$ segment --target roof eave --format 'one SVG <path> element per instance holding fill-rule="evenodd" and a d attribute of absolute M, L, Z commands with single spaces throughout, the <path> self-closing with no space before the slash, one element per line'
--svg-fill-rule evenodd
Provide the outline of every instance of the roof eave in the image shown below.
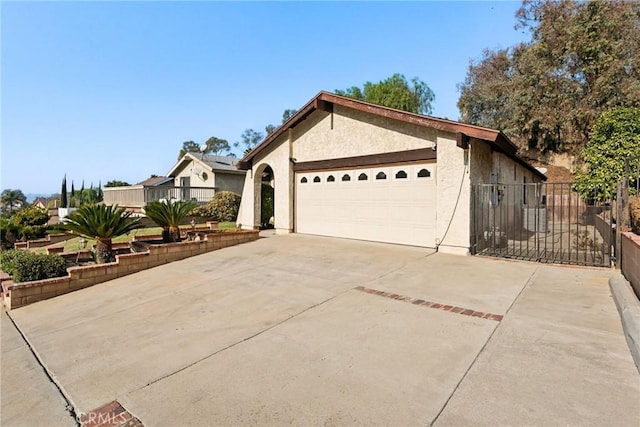
<path fill-rule="evenodd" d="M 456 134 L 462 133 L 471 137 L 486 141 L 494 147 L 538 175 L 541 179 L 546 180 L 546 176 L 522 159 L 517 154 L 517 146 L 501 131 L 479 126 L 408 112 L 336 95 L 325 91 L 321 91 L 291 117 L 238 162 L 237 169 L 246 170 L 252 168 L 253 158 L 265 149 L 289 129 L 294 127 L 309 116 L 313 112 L 318 109 L 325 111 L 333 111 L 333 105 L 336 104 L 395 120 L 436 129 L 442 131 Z"/>

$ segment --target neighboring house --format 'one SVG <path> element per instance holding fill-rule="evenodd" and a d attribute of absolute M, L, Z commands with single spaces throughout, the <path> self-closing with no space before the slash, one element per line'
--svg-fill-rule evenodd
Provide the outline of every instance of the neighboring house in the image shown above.
<path fill-rule="evenodd" d="M 237 165 L 239 158 L 219 156 L 196 153 L 186 153 L 169 172 L 167 175 L 174 178 L 174 185 L 182 187 L 202 187 L 215 188 L 219 191 L 230 191 L 241 194 L 243 190 L 245 171 L 238 170 Z"/>
<path fill-rule="evenodd" d="M 516 146 L 500 131 L 392 109 L 321 91 L 292 117 L 240 161 L 239 168 L 247 171 L 238 222 L 244 228 L 255 228 L 264 223 L 261 196 L 264 185 L 273 187 L 274 209 L 269 214 L 277 233 L 302 233 L 438 248 L 443 252 L 467 254 L 471 245 L 472 211 L 472 184 L 533 183 L 546 180 L 542 173 L 516 155 Z"/>
<path fill-rule="evenodd" d="M 47 224 L 52 225 L 59 223 L 58 210 L 60 202 L 60 199 L 55 197 L 37 197 L 32 204 L 33 206 L 46 211 L 50 217 Z"/>
<path fill-rule="evenodd" d="M 53 197 L 37 197 L 32 204 L 33 206 L 43 210 L 56 209 L 59 207 L 60 199 Z"/>
<path fill-rule="evenodd" d="M 149 201 L 164 200 L 192 200 L 204 204 L 210 201 L 217 191 L 231 191 L 241 194 L 244 182 L 245 172 L 237 169 L 238 159 L 233 157 L 214 156 L 195 153 L 186 153 L 166 175 L 168 176 L 152 177 L 132 186 L 103 188 L 104 203 L 110 205 L 116 204 L 138 213 Z"/>

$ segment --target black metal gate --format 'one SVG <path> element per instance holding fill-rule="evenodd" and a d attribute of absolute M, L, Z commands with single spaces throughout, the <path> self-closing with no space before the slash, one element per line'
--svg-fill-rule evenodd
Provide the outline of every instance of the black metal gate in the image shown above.
<path fill-rule="evenodd" d="M 615 234 L 610 225 L 612 200 L 590 200 L 582 198 L 569 183 L 536 183 L 532 184 L 478 184 L 473 186 L 472 211 L 472 253 L 483 255 L 541 262 L 610 267 L 613 261 L 613 253 L 612 246 L 615 242 Z"/>

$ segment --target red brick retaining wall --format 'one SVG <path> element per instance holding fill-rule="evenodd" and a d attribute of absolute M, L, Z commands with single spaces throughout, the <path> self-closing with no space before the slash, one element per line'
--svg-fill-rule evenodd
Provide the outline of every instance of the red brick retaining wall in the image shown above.
<path fill-rule="evenodd" d="M 95 285 L 110 280 L 164 264 L 223 248 L 257 240 L 259 236 L 257 231 L 240 231 L 236 232 L 206 234 L 205 240 L 186 241 L 175 243 L 156 245 L 150 245 L 148 252 L 117 255 L 116 262 L 104 264 L 69 268 L 67 277 L 56 278 L 16 284 L 10 281 L 2 281 L 3 301 L 7 309 L 12 309 Z"/>

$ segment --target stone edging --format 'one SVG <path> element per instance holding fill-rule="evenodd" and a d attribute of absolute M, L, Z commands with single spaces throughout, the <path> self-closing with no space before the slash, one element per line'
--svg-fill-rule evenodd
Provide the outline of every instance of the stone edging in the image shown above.
<path fill-rule="evenodd" d="M 609 285 L 621 319 L 626 339 L 637 368 L 640 373 L 640 302 L 627 281 L 621 274 L 617 274 L 609 279 Z"/>

